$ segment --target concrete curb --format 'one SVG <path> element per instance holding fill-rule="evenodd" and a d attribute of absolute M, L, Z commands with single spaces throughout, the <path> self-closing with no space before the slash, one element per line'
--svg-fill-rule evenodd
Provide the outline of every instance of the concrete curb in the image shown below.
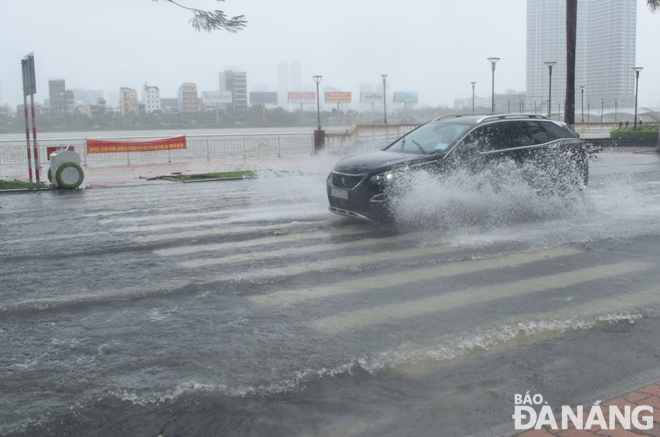
<path fill-rule="evenodd" d="M 49 191 L 53 188 L 48 187 L 46 188 L 24 188 L 10 189 L 6 189 L 0 190 L 0 194 L 19 194 L 37 192 L 45 191 Z"/>

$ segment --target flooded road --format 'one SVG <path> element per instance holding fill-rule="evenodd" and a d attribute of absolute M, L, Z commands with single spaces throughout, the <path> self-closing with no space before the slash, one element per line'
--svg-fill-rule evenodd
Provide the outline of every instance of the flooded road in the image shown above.
<path fill-rule="evenodd" d="M 399 225 L 390 228 L 351 221 L 328 213 L 324 174 L 267 174 L 255 180 L 162 185 L 1 196 L 0 217 L 0 351 L 0 435 L 263 436 L 448 436 L 513 434 L 514 393 L 540 393 L 552 405 L 590 404 L 660 380 L 660 270 L 660 159 L 653 155 L 604 154 L 592 163 L 589 189 L 566 197 L 540 197 L 511 181 L 495 193 L 469 183 L 448 184 L 421 178 L 398 206 Z"/>

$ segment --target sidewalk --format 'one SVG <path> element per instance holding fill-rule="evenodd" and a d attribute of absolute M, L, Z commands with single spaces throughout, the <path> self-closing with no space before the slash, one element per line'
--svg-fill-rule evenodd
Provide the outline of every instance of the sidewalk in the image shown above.
<path fill-rule="evenodd" d="M 128 166 L 100 167 L 85 167 L 85 187 L 90 188 L 135 185 L 164 184 L 172 184 L 172 181 L 153 179 L 162 176 L 168 176 L 174 173 L 189 174 L 251 170 L 258 171 L 262 170 L 276 171 L 280 170 L 324 174 L 329 173 L 337 160 L 338 156 L 320 154 L 313 156 L 309 155 L 280 157 L 273 156 L 237 157 L 227 157 L 210 161 L 193 161 L 157 164 L 139 164 Z"/>
<path fill-rule="evenodd" d="M 280 157 L 273 156 L 235 157 L 226 157 L 221 159 L 152 164 L 141 164 L 100 167 L 82 167 L 85 174 L 82 188 L 95 188 L 140 185 L 171 184 L 175 182 L 155 178 L 162 176 L 168 176 L 174 173 L 189 174 L 251 170 L 272 170 L 300 171 L 311 173 L 328 173 L 339 158 L 335 156 L 326 156 L 322 154 L 314 156 L 307 155 Z M 27 180 L 27 168 L 8 168 L 4 167 L 0 175 L 1 179 L 14 180 Z M 40 178 L 43 181 L 47 179 L 48 163 L 41 167 Z"/>

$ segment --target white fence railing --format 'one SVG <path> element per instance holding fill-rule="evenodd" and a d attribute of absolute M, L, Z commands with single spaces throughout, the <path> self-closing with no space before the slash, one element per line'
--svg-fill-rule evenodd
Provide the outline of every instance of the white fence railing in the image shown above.
<path fill-rule="evenodd" d="M 47 149 L 57 147 L 68 147 L 79 153 L 83 165 L 94 167 L 191 161 L 196 160 L 212 160 L 227 156 L 270 156 L 274 157 L 296 155 L 315 154 L 313 133 L 305 132 L 297 133 L 268 133 L 204 134 L 186 135 L 187 149 L 143 152 L 130 152 L 87 154 L 86 138 L 46 138 L 38 140 L 40 163 L 42 169 L 48 167 Z M 325 140 L 325 149 L 331 153 L 340 154 L 360 149 L 383 147 L 402 135 L 416 128 L 419 124 L 386 124 L 352 125 L 343 133 L 327 133 Z M 0 140 L 0 168 L 27 168 L 27 145 L 25 139 L 17 140 Z M 574 130 L 585 138 L 594 137 L 609 137 L 609 132 L 619 126 L 617 123 L 575 123 Z M 130 137 L 95 138 L 93 139 L 146 141 L 158 139 L 152 136 Z M 30 149 L 33 147 L 31 140 Z"/>
<path fill-rule="evenodd" d="M 38 149 L 41 168 L 47 167 L 48 157 L 47 151 L 52 148 L 71 148 L 80 154 L 82 166 L 98 167 L 122 165 L 178 162 L 196 160 L 210 160 L 226 156 L 276 156 L 314 154 L 313 135 L 308 133 L 272 134 L 234 134 L 194 135 L 186 136 L 187 149 L 140 152 L 96 153 L 87 155 L 86 138 L 66 138 L 38 139 Z M 23 166 L 27 169 L 27 147 L 26 140 L 0 141 L 0 166 Z M 102 139 L 110 140 L 148 141 L 158 139 L 154 137 L 114 137 Z M 32 151 L 32 141 L 29 146 Z"/>

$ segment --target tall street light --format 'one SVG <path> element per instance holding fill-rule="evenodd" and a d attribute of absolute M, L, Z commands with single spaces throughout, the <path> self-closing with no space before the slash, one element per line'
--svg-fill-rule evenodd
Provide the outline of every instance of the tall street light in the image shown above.
<path fill-rule="evenodd" d="M 551 103 L 552 103 L 551 99 L 552 79 L 552 67 L 557 63 L 553 61 L 545 61 L 544 63 L 548 66 L 549 72 L 549 89 L 548 110 L 548 117 L 552 116 L 551 115 Z"/>
<path fill-rule="evenodd" d="M 476 82 L 471 82 L 472 88 L 472 112 L 474 115 L 475 111 L 475 86 Z"/>
<path fill-rule="evenodd" d="M 491 111 L 494 115 L 495 111 L 495 98 L 494 85 L 495 69 L 495 65 L 500 59 L 501 58 L 493 57 L 487 58 L 487 60 L 491 63 L 492 67 L 492 106 Z"/>
<path fill-rule="evenodd" d="M 581 120 L 583 124 L 584 122 L 584 94 L 585 86 L 580 86 L 581 94 L 581 114 L 582 112 Z"/>
<path fill-rule="evenodd" d="M 319 85 L 322 79 L 322 76 L 318 75 L 314 75 L 313 79 L 316 84 L 317 109 L 317 121 L 318 127 L 316 128 L 320 131 L 321 130 L 320 115 L 320 108 L 319 89 Z"/>
<path fill-rule="evenodd" d="M 601 99 L 601 123 L 605 122 L 604 121 L 604 99 Z"/>
<path fill-rule="evenodd" d="M 386 107 L 386 80 L 387 76 L 386 74 L 382 74 L 381 76 L 383 80 L 383 94 L 384 114 L 384 124 L 387 124 Z"/>
<path fill-rule="evenodd" d="M 638 96 L 638 90 L 639 74 L 643 67 L 633 67 L 632 70 L 635 71 L 636 77 L 635 99 L 634 123 L 634 127 L 636 130 L 637 124 L 637 118 Z"/>
<path fill-rule="evenodd" d="M 316 84 L 317 110 L 317 129 L 314 133 L 314 149 L 315 153 L 324 147 L 325 143 L 325 136 L 324 131 L 321 130 L 320 115 L 320 106 L 319 85 L 323 76 L 318 75 L 314 75 L 313 79 Z"/>
<path fill-rule="evenodd" d="M 615 110 L 614 121 L 616 123 L 618 121 L 617 118 L 618 102 L 618 99 L 614 99 Z"/>

